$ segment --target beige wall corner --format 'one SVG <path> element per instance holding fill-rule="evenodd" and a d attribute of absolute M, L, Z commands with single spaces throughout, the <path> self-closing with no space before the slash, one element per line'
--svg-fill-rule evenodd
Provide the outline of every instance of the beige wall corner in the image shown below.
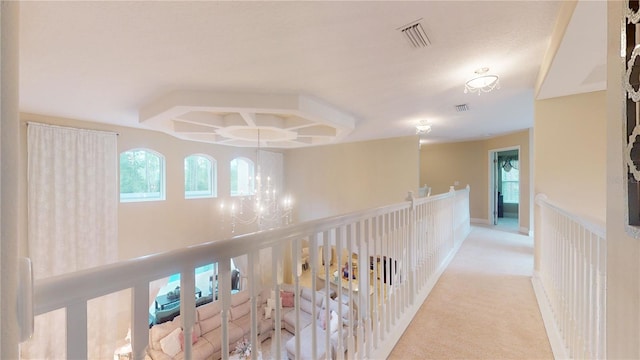
<path fill-rule="evenodd" d="M 550 200 L 570 212 L 599 224 L 604 224 L 606 216 L 606 198 L 605 194 L 606 184 L 606 91 L 595 92 L 536 101 L 534 106 L 535 130 L 535 194 L 545 193 Z"/>
<path fill-rule="evenodd" d="M 455 188 L 461 188 L 469 184 L 471 188 L 470 199 L 470 214 L 475 223 L 489 223 L 489 151 L 498 149 L 516 147 L 520 147 L 520 207 L 520 229 L 525 232 L 529 232 L 530 205 L 529 192 L 530 183 L 529 158 L 529 130 L 525 130 L 484 140 L 423 145 L 420 152 L 420 185 L 426 184 L 433 189 L 432 194 L 446 192 L 456 181 L 460 184 Z"/>
<path fill-rule="evenodd" d="M 285 177 L 287 189 L 295 196 L 295 209 L 298 222 L 342 214 L 367 208 L 397 203 L 406 199 L 408 190 L 416 193 L 418 188 L 419 161 L 418 136 L 405 137 L 295 149 L 288 150 L 285 154 Z"/>
<path fill-rule="evenodd" d="M 620 27 L 623 17 L 623 8 L 626 3 L 621 1 L 608 1 L 608 87 L 606 100 L 607 104 L 607 145 L 606 192 L 607 210 L 606 214 L 607 224 L 606 233 L 607 241 L 607 297 L 606 301 L 607 323 L 607 359 L 640 359 L 640 353 L 640 280 L 640 240 L 629 236 L 625 229 L 626 217 L 625 213 L 626 203 L 625 197 L 626 171 L 623 160 L 623 143 L 625 138 L 623 117 L 624 101 L 621 82 L 624 65 L 623 60 L 620 56 Z"/>

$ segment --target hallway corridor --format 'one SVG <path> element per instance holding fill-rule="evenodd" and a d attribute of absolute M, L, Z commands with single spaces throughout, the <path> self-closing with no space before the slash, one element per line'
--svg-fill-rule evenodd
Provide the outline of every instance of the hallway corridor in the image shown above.
<path fill-rule="evenodd" d="M 484 227 L 474 226 L 471 233 L 418 312 L 390 355 L 388 359 L 554 359 L 538 308 L 531 282 L 533 267 L 533 239 L 525 236 Z"/>

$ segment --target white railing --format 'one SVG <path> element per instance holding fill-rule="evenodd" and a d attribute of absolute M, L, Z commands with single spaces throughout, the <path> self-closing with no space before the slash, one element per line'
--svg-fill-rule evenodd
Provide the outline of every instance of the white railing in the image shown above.
<path fill-rule="evenodd" d="M 236 237 L 231 239 L 192 246 L 175 251 L 139 258 L 37 281 L 34 293 L 34 315 L 44 314 L 59 309 L 66 309 L 66 342 L 67 358 L 87 358 L 87 300 L 131 288 L 131 342 L 134 359 L 144 359 L 149 341 L 149 282 L 180 272 L 180 310 L 185 339 L 190 339 L 192 326 L 197 320 L 194 296 L 195 289 L 194 268 L 213 263 L 217 269 L 222 322 L 221 357 L 227 359 L 234 345 L 228 344 L 229 309 L 231 304 L 230 259 L 248 254 L 248 289 L 252 308 L 250 341 L 255 351 L 258 347 L 258 322 L 264 314 L 258 303 L 258 294 L 269 287 L 278 295 L 283 279 L 291 278 L 296 291 L 301 287 L 301 248 L 309 245 L 311 260 L 321 255 L 326 263 L 330 261 L 329 248 L 336 249 L 337 264 L 343 264 L 345 253 L 349 260 L 357 258 L 357 281 L 350 276 L 341 287 L 320 279 L 331 279 L 333 274 L 319 261 L 309 261 L 311 288 L 322 289 L 326 292 L 313 292 L 313 296 L 328 296 L 332 285 L 339 300 L 346 296 L 350 301 L 340 305 L 339 313 L 349 312 L 349 326 L 341 327 L 336 341 L 316 326 L 317 313 L 314 307 L 311 343 L 312 355 L 320 343 L 332 348 L 337 358 L 382 358 L 387 356 L 470 230 L 469 219 L 469 187 L 440 195 L 409 200 L 398 204 Z M 270 265 L 271 282 L 260 285 L 260 252 L 271 249 Z M 281 326 L 274 326 L 272 356 L 278 359 L 283 352 Z M 299 336 L 294 336 L 296 359 L 306 350 Z M 188 340 L 184 344 L 184 358 L 191 359 L 192 344 Z M 297 299 L 294 307 L 297 329 L 300 323 L 300 305 Z M 277 303 L 273 322 L 280 323 L 283 315 Z"/>
<path fill-rule="evenodd" d="M 564 210 L 550 202 L 545 195 L 538 194 L 536 198 L 536 204 L 539 208 L 539 217 L 541 234 L 535 237 L 539 248 L 539 269 L 534 275 L 533 281 L 541 308 L 545 322 L 556 358 L 578 358 L 601 359 L 606 357 L 606 245 L 604 228 L 582 219 Z M 560 337 L 554 347 L 554 334 Z"/>

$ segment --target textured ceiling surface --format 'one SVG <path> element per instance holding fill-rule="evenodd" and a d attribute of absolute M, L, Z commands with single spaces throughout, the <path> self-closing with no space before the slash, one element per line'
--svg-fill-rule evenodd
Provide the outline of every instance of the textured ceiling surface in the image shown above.
<path fill-rule="evenodd" d="M 20 32 L 20 111 L 143 128 L 155 128 L 141 118 L 142 110 L 166 96 L 182 92 L 249 93 L 313 98 L 353 121 L 353 129 L 334 141 L 355 141 L 415 134 L 415 126 L 419 120 L 429 121 L 433 130 L 424 137 L 432 141 L 451 141 L 478 138 L 532 127 L 534 86 L 562 2 L 546 1 L 305 2 L 118 2 L 22 2 L 21 7 Z M 500 77 L 501 89 L 480 95 L 464 93 L 464 82 L 474 75 L 474 70 L 484 65 Z M 584 84 L 586 75 L 572 76 L 570 67 L 551 71 L 546 81 L 557 80 L 541 92 L 553 96 L 581 90 L 562 77 Z M 431 43 L 427 48 L 413 49 L 398 29 L 419 19 Z M 599 19 L 583 21 L 566 32 L 579 40 L 597 21 L 606 21 L 606 10 Z M 600 63 L 583 65 L 597 88 Z M 457 104 L 468 104 L 469 111 L 459 113 L 454 109 Z M 562 46 L 572 56 L 569 40 Z M 582 16 L 594 16 L 592 11 L 582 11 Z M 560 52 L 554 62 L 562 63 Z"/>

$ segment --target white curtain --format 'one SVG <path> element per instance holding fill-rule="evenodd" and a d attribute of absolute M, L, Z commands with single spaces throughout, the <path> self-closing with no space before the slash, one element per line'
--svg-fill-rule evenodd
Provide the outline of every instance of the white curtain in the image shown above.
<path fill-rule="evenodd" d="M 36 279 L 72 272 L 117 261 L 118 152 L 117 154 L 117 134 L 32 123 L 28 124 L 28 251 L 33 263 L 33 274 Z M 88 308 L 89 337 L 89 358 L 94 359 L 112 358 L 117 336 L 117 296 L 111 295 L 91 301 Z M 32 340 L 21 348 L 21 357 L 28 359 L 58 359 L 66 357 L 65 345 L 65 319 L 63 310 L 37 317 L 34 336 Z"/>

